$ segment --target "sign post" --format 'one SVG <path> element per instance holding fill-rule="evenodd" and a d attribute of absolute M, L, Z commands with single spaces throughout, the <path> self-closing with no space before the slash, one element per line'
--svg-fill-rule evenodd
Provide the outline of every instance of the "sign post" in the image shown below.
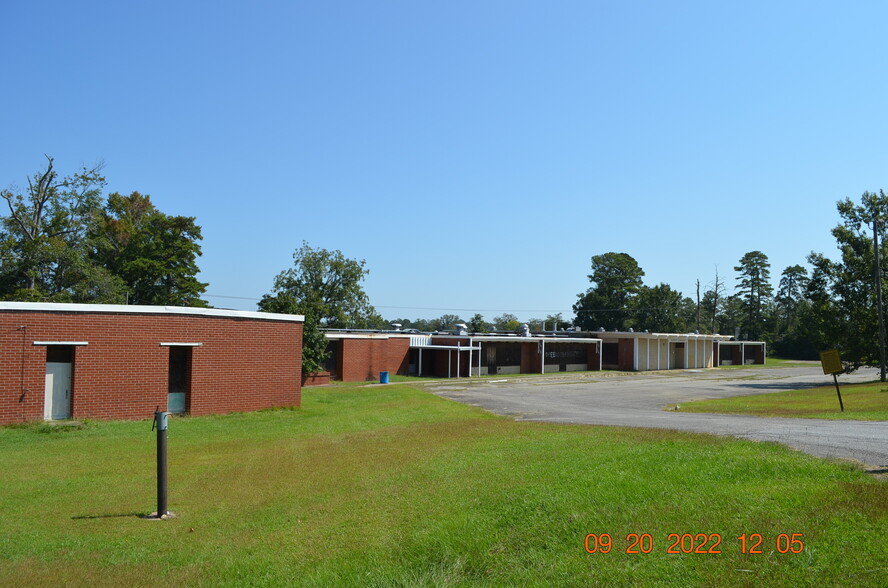
<path fill-rule="evenodd" d="M 829 350 L 820 353 L 823 372 L 825 374 L 832 374 L 834 378 L 834 381 L 840 405 L 840 409 L 843 413 L 844 409 L 842 399 L 837 378 L 837 374 L 845 372 L 841 362 L 840 354 L 838 350 Z"/>

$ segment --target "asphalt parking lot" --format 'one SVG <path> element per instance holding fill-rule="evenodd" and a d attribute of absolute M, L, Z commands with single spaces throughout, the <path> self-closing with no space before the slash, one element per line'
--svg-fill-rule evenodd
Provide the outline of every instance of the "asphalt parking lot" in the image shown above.
<path fill-rule="evenodd" d="M 726 435 L 752 440 L 778 442 L 813 455 L 825 458 L 856 460 L 875 473 L 888 473 L 888 422 L 769 418 L 746 416 L 684 413 L 663 410 L 668 406 L 696 400 L 773 392 L 832 384 L 832 378 L 823 374 L 818 363 L 807 367 L 778 368 L 683 370 L 622 374 L 603 372 L 563 373 L 530 377 L 477 378 L 440 381 L 426 385 L 430 391 L 440 396 L 483 408 L 494 413 L 529 421 L 658 428 Z M 878 370 L 866 369 L 853 374 L 840 376 L 840 384 L 878 380 Z"/>

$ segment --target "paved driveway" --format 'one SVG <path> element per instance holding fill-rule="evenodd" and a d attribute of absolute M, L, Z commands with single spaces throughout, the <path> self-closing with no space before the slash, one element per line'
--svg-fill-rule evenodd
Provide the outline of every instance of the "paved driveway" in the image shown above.
<path fill-rule="evenodd" d="M 664 411 L 664 407 L 694 400 L 764 393 L 832 384 L 832 378 L 823 375 L 818 363 L 810 367 L 730 370 L 687 370 L 619 375 L 603 372 L 576 374 L 555 374 L 530 378 L 462 379 L 429 384 L 427 388 L 438 395 L 522 420 L 568 423 L 660 428 L 727 435 L 753 440 L 779 442 L 816 456 L 857 460 L 877 471 L 888 471 L 888 423 L 882 422 L 817 420 L 688 413 Z M 877 370 L 860 370 L 857 374 L 840 376 L 840 384 L 878 379 Z"/>

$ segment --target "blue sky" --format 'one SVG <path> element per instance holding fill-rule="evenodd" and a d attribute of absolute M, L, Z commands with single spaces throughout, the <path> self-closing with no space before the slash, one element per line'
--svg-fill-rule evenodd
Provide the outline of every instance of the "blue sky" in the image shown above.
<path fill-rule="evenodd" d="M 577 294 L 587 289 L 591 255 L 623 250 L 639 260 L 648 286 L 663 282 L 691 296 L 698 278 L 705 288 L 718 272 L 734 286 L 734 266 L 746 251 L 761 250 L 769 256 L 775 285 L 783 268 L 803 261 L 811 250 L 835 255 L 836 200 L 888 187 L 888 96 L 884 31 L 888 8 L 884 2 L 525 2 L 521 1 L 377 2 L 40 2 L 1 0 L 0 61 L 3 73 L 0 186 L 23 185 L 50 154 L 63 174 L 104 159 L 109 191 L 148 193 L 164 213 L 195 216 L 204 234 L 201 280 L 209 282 L 207 299 L 216 306 L 252 310 L 303 241 L 367 261 L 366 291 L 383 316 L 411 318 L 512 312 L 523 319 L 560 311 L 568 316 Z"/>

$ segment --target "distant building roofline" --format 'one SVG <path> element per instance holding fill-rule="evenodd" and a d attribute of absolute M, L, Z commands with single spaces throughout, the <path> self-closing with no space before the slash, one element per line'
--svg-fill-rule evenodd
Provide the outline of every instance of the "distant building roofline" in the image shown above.
<path fill-rule="evenodd" d="M 696 333 L 663 333 L 639 331 L 581 331 L 580 333 L 592 335 L 603 338 L 607 338 L 620 337 L 627 338 L 690 339 L 730 340 L 733 337 L 729 335 Z"/>

